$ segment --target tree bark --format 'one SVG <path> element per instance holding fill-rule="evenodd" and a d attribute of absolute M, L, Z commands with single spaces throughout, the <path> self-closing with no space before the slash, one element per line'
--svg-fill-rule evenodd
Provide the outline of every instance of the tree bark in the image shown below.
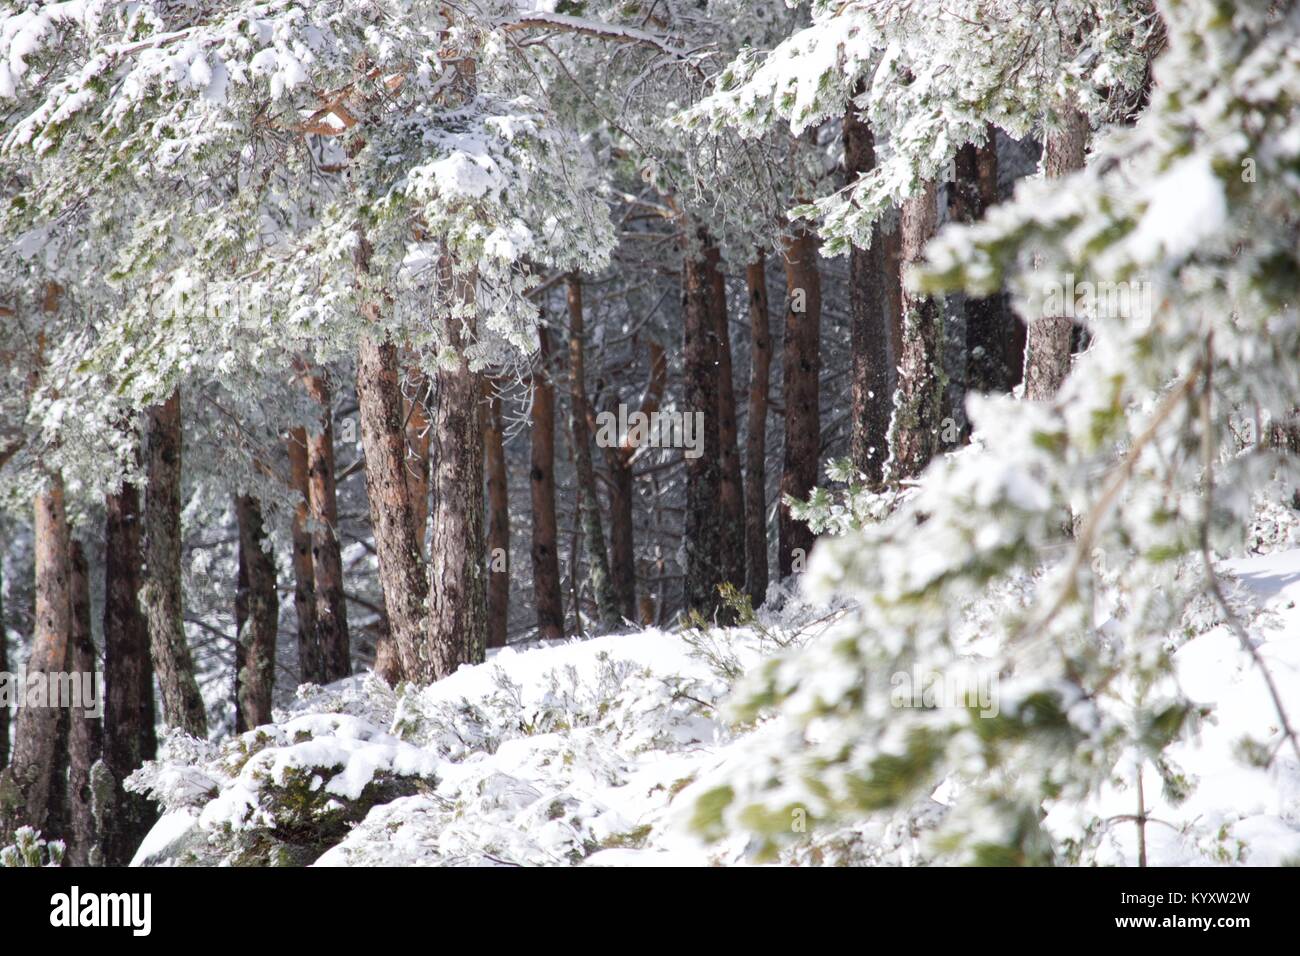
<path fill-rule="evenodd" d="M 279 607 L 274 558 L 265 550 L 266 539 L 260 506 L 252 496 L 242 495 L 235 500 L 239 537 L 239 590 L 236 597 L 237 638 L 235 664 L 236 732 L 240 733 L 270 723 L 272 719 L 272 700 Z"/>
<path fill-rule="evenodd" d="M 1035 401 L 1045 401 L 1053 398 L 1070 370 L 1073 321 L 1065 316 L 1039 316 L 1029 323 L 1024 359 L 1025 398 Z M 1061 178 L 1084 167 L 1090 129 L 1087 117 L 1077 109 L 1069 108 L 1063 115 L 1061 128 L 1049 134 L 1044 144 L 1043 167 L 1046 178 Z"/>
<path fill-rule="evenodd" d="M 367 490 L 383 595 L 393 642 L 401 669 L 397 678 L 427 682 L 436 679 L 427 639 L 429 578 L 422 560 L 404 470 L 405 444 L 396 346 L 365 335 L 359 346 L 357 365 L 357 390 L 362 438 L 365 452 Z"/>
<path fill-rule="evenodd" d="M 785 406 L 784 454 L 781 487 L 783 501 L 779 516 L 779 569 L 782 578 L 801 568 L 816 538 L 807 524 L 794 518 L 784 503 L 785 496 L 806 500 L 819 479 L 820 417 L 819 405 L 821 293 L 816 241 L 809 231 L 800 229 L 785 241 L 784 253 L 787 284 L 787 304 L 783 353 L 783 395 Z"/>
<path fill-rule="evenodd" d="M 430 472 L 431 466 L 429 458 L 430 438 L 430 427 L 427 405 L 429 394 L 429 384 L 427 376 L 417 368 L 408 368 L 407 375 L 409 398 L 404 392 L 404 406 L 406 411 L 405 426 L 407 446 L 406 475 L 418 542 L 423 555 L 428 525 Z"/>
<path fill-rule="evenodd" d="M 537 610 L 538 636 L 542 639 L 558 639 L 564 637 L 564 613 L 558 557 L 558 534 L 555 503 L 555 429 L 554 388 L 550 376 L 551 339 L 546 326 L 538 326 L 539 345 L 538 368 L 532 378 L 533 394 L 531 414 L 530 451 L 530 489 L 532 512 L 531 542 L 534 600 Z"/>
<path fill-rule="evenodd" d="M 183 625 L 181 506 L 182 436 L 179 389 L 164 402 L 151 408 L 146 465 L 148 483 L 145 498 L 146 572 L 142 598 L 150 635 L 151 651 L 161 693 L 164 723 L 200 738 L 207 737 L 206 715 Z"/>
<path fill-rule="evenodd" d="M 482 410 L 487 418 L 484 429 L 489 515 L 488 546 L 487 611 L 487 646 L 495 648 L 506 646 L 509 605 L 510 579 L 509 559 L 510 553 L 510 526 L 507 466 L 504 447 L 501 399 L 489 382 Z"/>
<path fill-rule="evenodd" d="M 567 301 L 570 321 L 569 336 L 569 358 L 571 426 L 577 475 L 578 504 L 586 549 L 588 553 L 588 577 L 596 603 L 601 625 L 605 630 L 616 630 L 622 622 L 610 574 L 608 553 L 606 549 L 594 468 L 590 447 L 589 420 L 591 416 L 585 385 L 584 342 L 585 330 L 581 278 L 574 272 L 567 280 Z"/>
<path fill-rule="evenodd" d="M 685 559 L 684 606 L 708 619 L 712 618 L 719 606 L 718 586 L 724 579 L 721 550 L 720 466 L 719 462 L 720 436 L 717 419 L 718 404 L 716 323 L 711 302 L 711 277 L 709 264 L 702 252 L 688 253 L 684 258 L 683 282 L 685 415 L 702 426 L 702 440 L 698 455 L 689 449 L 685 459 L 687 507 L 684 536 Z M 697 238 L 703 248 L 708 248 L 707 236 L 700 229 Z"/>
<path fill-rule="evenodd" d="M 965 390 L 989 393 L 1008 393 L 1019 383 L 1023 366 L 1024 327 L 1009 308 L 1005 295 L 1000 293 L 988 297 L 964 299 L 967 364 Z M 956 222 L 977 223 L 997 201 L 997 179 L 998 173 L 995 130 L 990 126 L 986 142 L 981 147 L 971 143 L 960 148 L 955 159 L 955 180 L 949 187 L 949 219 Z"/>
<path fill-rule="evenodd" d="M 103 764 L 96 768 L 103 754 L 103 724 L 91 707 L 69 709 L 67 797 L 69 827 L 67 835 L 68 861 L 72 866 L 100 866 L 105 862 L 102 846 L 105 826 L 112 822 L 105 812 L 105 803 L 99 792 L 108 782 L 102 775 Z M 90 680 L 98 693 L 103 690 L 91 627 L 91 603 L 88 566 L 81 543 L 73 542 L 71 546 L 70 637 L 68 651 L 68 667 L 74 681 L 81 681 L 83 689 Z"/>
<path fill-rule="evenodd" d="M 352 672 L 344 580 L 338 533 L 331 389 L 323 373 L 306 375 L 304 381 L 308 394 L 321 408 L 320 429 L 307 437 L 307 455 L 310 517 L 311 521 L 313 586 L 315 597 L 316 643 L 320 658 L 320 683 L 329 683 L 349 676 Z M 362 419 L 363 444 L 365 440 L 365 423 Z M 369 451 L 367 446 L 367 474 L 369 470 Z"/>
<path fill-rule="evenodd" d="M 316 605 L 312 533 L 310 529 L 310 487 L 306 429 L 300 427 L 292 429 L 286 439 L 291 489 L 302 497 L 295 505 L 292 526 L 293 566 L 295 584 L 294 603 L 297 626 L 297 640 L 300 683 L 327 684 L 317 629 Z"/>
<path fill-rule="evenodd" d="M 483 391 L 484 377 L 470 369 L 460 317 L 446 319 L 446 339 L 457 355 L 454 366 L 440 366 L 435 376 L 433 395 L 431 459 L 434 464 L 429 604 L 429 671 L 420 671 L 423 679 L 440 679 L 453 673 L 461 664 L 482 662 L 485 658 L 487 631 L 485 564 L 483 446 L 483 419 L 478 407 Z M 474 291 L 471 277 L 458 277 L 453 280 L 456 298 L 472 310 Z M 471 337 L 475 331 L 472 320 L 467 332 Z"/>
<path fill-rule="evenodd" d="M 604 450 L 609 479 L 610 543 L 611 576 L 619 612 L 625 620 L 637 621 L 636 590 L 636 571 L 634 537 L 634 485 L 633 458 L 639 446 L 635 434 L 620 436 L 619 441 L 607 444 Z M 652 341 L 649 346 L 650 376 L 639 410 L 647 421 L 658 411 L 666 381 L 666 363 L 662 346 Z M 606 410 L 617 417 L 616 403 L 612 397 Z"/>
<path fill-rule="evenodd" d="M 851 319 L 851 363 L 852 367 L 850 457 L 856 470 L 866 475 L 870 484 L 877 486 L 883 481 L 893 397 L 892 386 L 898 359 L 898 346 L 891 317 L 891 285 L 900 282 L 897 272 L 889 269 L 886 259 L 886 242 L 880 223 L 872 226 L 870 246 L 866 249 L 853 246 L 849 260 L 849 292 Z M 862 121 L 854 107 L 846 111 L 843 129 L 846 185 L 852 184 L 875 167 L 874 137 L 869 125 Z"/>
<path fill-rule="evenodd" d="M 64 505 L 64 491 L 61 478 L 54 476 L 35 500 L 35 631 L 26 669 L 29 684 L 33 675 L 59 674 L 65 670 L 71 631 L 71 597 L 70 540 Z M 60 723 L 64 711 L 47 700 L 44 707 L 29 699 L 17 714 L 14 746 L 9 767 L 0 776 L 0 843 L 11 843 L 14 830 L 25 825 L 40 829 L 47 825 L 47 813 L 55 800 L 54 787 L 62 778 L 63 764 L 55 765 L 60 747 Z"/>
<path fill-rule="evenodd" d="M 740 589 L 745 585 L 745 558 L 744 488 L 740 459 L 730 338 L 729 313 L 727 302 L 725 277 L 720 267 L 720 254 L 715 246 L 709 251 L 711 306 L 714 313 L 714 326 L 717 344 L 718 424 L 720 451 L 719 500 L 722 516 L 720 543 L 723 580 Z"/>
<path fill-rule="evenodd" d="M 766 500 L 766 436 L 771 356 L 770 321 L 764 250 L 758 249 L 755 260 L 746 267 L 746 278 L 751 335 L 751 365 L 748 402 L 745 460 L 745 491 L 746 590 L 755 608 L 765 601 L 768 580 L 768 546 Z"/>
<path fill-rule="evenodd" d="M 918 294 L 904 288 L 903 297 L 904 333 L 902 338 L 898 379 L 890 437 L 889 478 L 893 480 L 914 478 L 925 468 L 939 448 L 944 391 L 942 311 L 935 298 Z M 934 234 L 937 223 L 937 191 L 935 181 L 929 181 L 919 193 L 904 204 L 901 217 L 902 249 L 900 268 L 904 271 L 921 260 L 925 244 Z"/>
<path fill-rule="evenodd" d="M 142 564 L 139 495 L 135 486 L 124 483 L 119 491 L 106 499 L 105 600 L 103 619 L 106 687 L 104 759 L 112 778 L 113 806 L 104 816 L 109 825 L 103 840 L 104 864 L 114 866 L 126 865 L 158 816 L 154 803 L 142 795 L 125 791 L 123 783 L 128 776 L 156 755 L 153 673 L 148 626 L 139 603 Z"/>

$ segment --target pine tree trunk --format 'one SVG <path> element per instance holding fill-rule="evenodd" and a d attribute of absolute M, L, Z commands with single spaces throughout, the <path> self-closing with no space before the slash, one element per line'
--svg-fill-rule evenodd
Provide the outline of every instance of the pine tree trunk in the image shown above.
<path fill-rule="evenodd" d="M 501 398 L 489 384 L 487 400 L 481 407 L 487 418 L 484 430 L 489 519 L 488 537 L 487 620 L 487 646 L 493 648 L 506 646 L 509 609 L 510 573 L 510 526 L 507 466 L 504 447 Z"/>
<path fill-rule="evenodd" d="M 801 229 L 786 240 L 784 252 L 787 283 L 787 304 L 783 358 L 783 395 L 785 406 L 784 454 L 781 481 L 782 504 L 779 514 L 779 568 L 782 578 L 802 568 L 816 538 L 805 522 L 795 519 L 784 502 L 785 496 L 806 500 L 819 479 L 820 435 L 820 416 L 819 405 L 821 292 L 816 240 L 808 231 Z"/>
<path fill-rule="evenodd" d="M 640 440 L 635 434 L 627 434 L 603 448 L 609 474 L 610 550 L 611 575 L 619 612 L 626 621 L 637 621 L 634 509 L 635 500 L 633 462 Z M 649 379 L 639 410 L 648 422 L 658 412 L 666 382 L 667 368 L 663 347 L 652 341 L 649 345 L 650 369 Z M 618 410 L 616 401 L 612 396 L 606 410 L 617 418 Z"/>
<path fill-rule="evenodd" d="M 899 275 L 888 268 L 883 231 L 878 223 L 873 226 L 870 246 L 866 249 L 852 247 L 849 263 L 849 291 L 851 318 L 851 360 L 852 366 L 850 456 L 855 468 L 875 486 L 883 481 L 892 406 L 892 382 L 898 358 L 898 346 L 890 313 L 891 295 L 887 285 L 899 283 Z M 869 126 L 860 119 L 855 108 L 849 107 L 844 122 L 845 171 L 847 183 L 855 182 L 875 167 L 874 136 Z"/>
<path fill-rule="evenodd" d="M 236 732 L 240 733 L 271 722 L 279 607 L 274 558 L 265 549 L 266 539 L 260 507 L 256 499 L 244 494 L 235 500 L 239 537 L 239 574 L 242 593 L 237 596 L 237 607 L 242 603 L 244 615 L 238 627 L 235 664 Z"/>
<path fill-rule="evenodd" d="M 746 278 L 751 335 L 751 365 L 748 402 L 745 460 L 745 492 L 746 590 L 755 608 L 765 601 L 768 580 L 768 552 L 766 486 L 766 436 L 771 356 L 770 321 L 764 252 L 759 248 L 754 261 L 747 266 Z"/>
<path fill-rule="evenodd" d="M 487 619 L 485 570 L 483 418 L 478 407 L 484 390 L 484 377 L 470 369 L 461 332 L 461 319 L 447 320 L 446 338 L 458 356 L 453 367 L 440 366 L 435 376 L 433 392 L 431 459 L 434 463 L 432 525 L 430 552 L 429 641 L 431 672 L 424 679 L 440 679 L 453 673 L 461 664 L 482 662 L 486 657 Z M 473 287 L 469 278 L 456 279 L 460 302 L 473 305 Z"/>
<path fill-rule="evenodd" d="M 365 452 L 367 489 L 379 571 L 391 634 L 400 667 L 400 679 L 427 682 L 437 679 L 427 639 L 429 578 L 422 560 L 405 474 L 405 440 L 396 346 L 366 336 L 359 345 L 357 365 L 357 387 L 361 432 Z"/>
<path fill-rule="evenodd" d="M 165 724 L 200 738 L 207 738 L 206 714 L 183 624 L 181 561 L 182 544 L 181 524 L 182 431 L 179 389 L 163 403 L 150 408 L 146 466 L 147 482 L 145 505 L 146 571 L 142 599 L 149 630 L 152 656 L 159 683 Z"/>
<path fill-rule="evenodd" d="M 127 777 L 156 755 L 153 673 L 148 626 L 138 600 L 142 568 L 140 507 L 138 491 L 133 485 L 123 484 L 119 492 L 106 498 L 104 635 L 106 692 L 104 758 L 113 781 L 112 807 L 103 815 L 109 826 L 103 836 L 104 863 L 113 866 L 126 865 L 157 818 L 156 804 L 142 795 L 128 792 L 122 786 Z"/>
<path fill-rule="evenodd" d="M 29 683 L 33 675 L 57 674 L 65 670 L 71 631 L 71 581 L 69 533 L 64 506 L 64 492 L 61 479 L 53 476 L 48 487 L 35 498 L 35 632 L 26 670 Z M 13 831 L 24 825 L 44 829 L 52 803 L 62 803 L 62 794 L 53 794 L 56 781 L 62 781 L 63 764 L 58 759 L 61 741 L 60 726 L 63 710 L 55 706 L 37 706 L 30 702 L 17 713 L 14 746 L 9 767 L 0 776 L 0 844 L 11 843 Z"/>
<path fill-rule="evenodd" d="M 889 477 L 894 480 L 913 478 L 919 475 L 939 449 L 944 390 L 942 312 L 937 300 L 904 289 L 903 298 L 904 321 L 894 413 L 891 425 Z M 921 260 L 925 244 L 934 234 L 937 225 L 936 184 L 930 180 L 919 194 L 905 203 L 901 215 L 902 249 L 900 268 L 904 271 Z"/>
<path fill-rule="evenodd" d="M 605 455 L 609 477 L 608 490 L 610 525 L 610 570 L 617 610 L 622 619 L 636 621 L 636 602 L 634 528 L 634 477 L 630 458 L 621 448 L 605 448 Z"/>
<path fill-rule="evenodd" d="M 591 416 L 585 385 L 584 343 L 585 329 L 581 279 L 575 272 L 567 278 L 567 299 L 570 323 L 569 336 L 569 356 L 571 427 L 577 476 L 578 503 L 585 546 L 588 553 L 588 576 L 602 628 L 606 630 L 616 630 L 622 622 L 610 574 L 608 555 L 605 544 L 595 472 L 590 447 L 589 420 Z"/>
<path fill-rule="evenodd" d="M 530 451 L 530 490 L 532 514 L 531 543 L 534 600 L 537 610 L 538 636 L 542 639 L 558 639 L 564 637 L 564 613 L 558 557 L 558 529 L 556 516 L 554 463 L 555 459 L 555 395 L 550 376 L 551 339 L 546 326 L 539 326 L 538 370 L 532 377 L 533 394 L 531 414 Z"/>
<path fill-rule="evenodd" d="M 711 301 L 717 345 L 718 423 L 720 451 L 719 502 L 722 514 L 720 542 L 723 579 L 739 589 L 745 585 L 745 558 L 744 488 L 740 459 L 730 338 L 730 329 L 725 277 L 720 267 L 720 256 L 716 247 L 708 252 L 711 269 Z"/>
<path fill-rule="evenodd" d="M 720 492 L 721 478 L 719 459 L 720 439 L 717 417 L 718 398 L 716 322 L 712 306 L 711 269 L 703 254 L 687 254 L 684 259 L 683 280 L 684 335 L 683 342 L 685 397 L 683 414 L 702 425 L 699 449 L 688 449 L 685 460 L 687 505 L 684 535 L 685 561 L 684 606 L 709 620 L 719 608 L 718 586 L 723 580 Z M 709 245 L 701 230 L 698 238 L 705 249 Z"/>
<path fill-rule="evenodd" d="M 1065 316 L 1042 316 L 1033 319 L 1029 324 L 1025 351 L 1024 370 L 1025 398 L 1035 401 L 1045 401 L 1053 398 L 1070 370 L 1073 321 Z M 1089 134 L 1089 124 L 1086 116 L 1076 109 L 1067 109 L 1062 119 L 1062 127 L 1048 135 L 1044 144 L 1043 167 L 1046 178 L 1059 178 L 1084 168 Z"/>
<path fill-rule="evenodd" d="M 88 713 L 89 707 L 69 710 L 67 798 L 69 826 L 67 838 L 69 863 L 75 866 L 100 866 L 105 862 L 102 845 L 105 826 L 112 822 L 105 812 L 105 801 L 99 792 L 109 782 L 102 776 L 103 764 L 96 766 L 103 754 L 103 726 L 99 715 Z M 73 541 L 71 552 L 71 629 L 68 653 L 73 680 L 81 681 L 84 689 L 91 680 L 98 691 L 104 690 L 98 678 L 99 668 L 91 631 L 91 603 L 88 565 L 81 544 Z"/>
<path fill-rule="evenodd" d="M 1008 393 L 1022 380 L 1025 327 L 1011 310 L 1005 294 L 999 293 L 985 298 L 969 298 L 965 300 L 967 369 L 966 390 L 992 393 Z M 978 222 L 998 200 L 997 186 L 998 170 L 995 130 L 990 126 L 987 140 L 981 147 L 969 143 L 958 152 L 955 162 L 956 180 L 949 192 L 949 219 L 960 222 Z"/>
<path fill-rule="evenodd" d="M 320 683 L 330 683 L 352 674 L 349 631 L 338 529 L 331 391 L 324 374 L 310 374 L 304 380 L 307 392 L 321 409 L 320 430 L 309 435 L 307 441 L 307 456 L 312 545 L 313 588 L 315 597 L 316 643 L 320 657 Z M 362 421 L 363 442 L 365 442 L 364 417 Z M 369 463 L 367 446 L 367 472 Z"/>
<path fill-rule="evenodd" d="M 296 503 L 292 523 L 293 568 L 295 585 L 294 596 L 300 683 L 325 684 L 324 665 L 317 630 L 316 605 L 312 535 L 310 529 L 310 487 L 306 429 L 300 427 L 292 429 L 286 439 L 291 489 L 301 495 L 301 500 Z"/>
<path fill-rule="evenodd" d="M 427 533 L 429 508 L 430 462 L 429 458 L 430 432 L 427 404 L 429 396 L 429 384 L 427 376 L 416 368 L 408 368 L 407 375 L 408 382 L 404 399 L 407 452 L 406 471 L 409 495 L 415 522 L 416 535 L 423 555 Z"/>

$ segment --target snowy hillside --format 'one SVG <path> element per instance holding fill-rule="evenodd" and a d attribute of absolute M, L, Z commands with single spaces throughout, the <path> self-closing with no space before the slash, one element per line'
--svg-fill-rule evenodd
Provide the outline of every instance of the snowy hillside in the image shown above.
<path fill-rule="evenodd" d="M 744 758 L 748 729 L 730 727 L 720 706 L 736 676 L 783 645 L 833 637 L 836 617 L 801 605 L 779 622 L 763 615 L 754 627 L 673 633 L 655 630 L 499 651 L 489 660 L 410 695 L 396 695 L 372 678 L 355 678 L 324 689 L 304 688 L 299 703 L 275 723 L 218 746 L 173 737 L 164 759 L 137 775 L 169 809 L 135 856 L 136 865 L 269 862 L 324 865 L 683 865 L 742 862 L 751 857 L 743 837 L 705 845 L 690 830 L 693 801 L 726 762 Z M 1276 731 L 1273 708 L 1258 671 L 1225 624 L 1217 624 L 1188 640 L 1175 653 L 1178 680 L 1191 698 L 1209 709 L 1198 730 L 1165 752 L 1187 783 L 1186 799 L 1177 804 L 1153 782 L 1145 791 L 1147 861 L 1153 865 L 1232 863 L 1271 865 L 1300 858 L 1300 767 L 1282 753 L 1268 772 L 1251 766 L 1240 742 Z M 789 862 L 925 863 L 933 859 L 926 835 L 961 796 L 946 786 L 908 812 L 833 831 L 794 828 L 782 858 Z M 1228 568 L 1258 606 L 1250 627 L 1284 701 L 1300 701 L 1300 549 L 1231 562 Z M 1113 786 L 1085 804 L 1051 806 L 1046 825 L 1059 840 L 1093 834 L 1090 862 L 1131 865 L 1137 862 L 1136 795 Z"/>

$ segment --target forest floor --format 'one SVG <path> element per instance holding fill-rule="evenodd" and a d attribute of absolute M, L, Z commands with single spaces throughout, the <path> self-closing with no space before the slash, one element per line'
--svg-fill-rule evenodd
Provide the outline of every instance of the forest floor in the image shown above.
<path fill-rule="evenodd" d="M 755 626 L 680 632 L 653 630 L 506 649 L 427 688 L 395 693 L 371 677 L 356 677 L 325 688 L 303 688 L 297 703 L 271 726 L 216 744 L 171 737 L 160 760 L 137 776 L 167 810 L 136 856 L 136 864 L 314 862 L 318 865 L 679 865 L 743 862 L 752 848 L 743 836 L 704 846 L 689 831 L 692 801 L 724 764 L 742 754 L 748 731 L 726 720 L 724 701 L 738 677 L 765 657 L 834 629 L 837 615 L 784 595 L 780 613 L 761 612 Z M 1252 766 L 1242 740 L 1277 729 L 1279 719 L 1259 669 L 1227 624 L 1212 622 L 1177 639 L 1176 678 L 1193 700 L 1213 708 L 1194 734 L 1166 750 L 1177 792 L 1169 792 L 1148 765 L 1142 799 L 1147 862 L 1152 865 L 1235 863 L 1270 865 L 1300 858 L 1300 763 L 1287 746 L 1266 767 Z M 1293 722 L 1300 718 L 1300 552 L 1299 548 L 1228 562 L 1235 602 L 1245 608 L 1250 633 Z M 926 831 L 940 821 L 956 790 L 945 786 L 909 811 L 848 828 L 792 835 L 785 863 L 926 863 Z M 1045 824 L 1060 839 L 1090 833 L 1089 863 L 1135 865 L 1139 860 L 1136 773 L 1120 768 L 1116 783 L 1086 802 L 1049 806 Z"/>

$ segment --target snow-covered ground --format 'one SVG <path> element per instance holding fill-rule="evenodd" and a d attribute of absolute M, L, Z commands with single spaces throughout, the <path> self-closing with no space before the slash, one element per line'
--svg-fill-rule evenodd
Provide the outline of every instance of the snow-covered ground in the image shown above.
<path fill-rule="evenodd" d="M 421 691 L 397 695 L 372 678 L 355 678 L 324 689 L 305 687 L 296 706 L 277 723 L 216 746 L 173 737 L 162 760 L 139 777 L 169 808 L 136 856 L 136 863 L 314 862 L 318 865 L 634 865 L 736 863 L 747 859 L 743 835 L 706 847 L 689 832 L 690 800 L 675 798 L 745 745 L 745 731 L 729 726 L 719 708 L 738 674 L 785 644 L 809 640 L 833 626 L 834 616 L 791 600 L 781 618 L 760 617 L 758 626 L 683 633 L 656 630 L 510 649 Z M 1194 736 L 1166 751 L 1191 792 L 1179 803 L 1163 792 L 1151 772 L 1145 790 L 1147 855 L 1151 865 L 1238 863 L 1271 865 L 1300 858 L 1300 764 L 1284 750 L 1267 770 L 1251 765 L 1241 743 L 1275 729 L 1278 719 L 1259 671 L 1227 626 L 1218 626 L 1188 640 L 1175 654 L 1178 678 L 1191 698 L 1213 708 Z M 1249 626 L 1283 701 L 1300 710 L 1300 549 L 1225 564 L 1260 606 Z M 944 787 L 905 814 L 797 839 L 783 857 L 788 862 L 924 862 L 925 829 L 943 815 Z M 1087 804 L 1051 807 L 1046 826 L 1062 837 L 1102 830 L 1095 863 L 1131 865 L 1138 861 L 1137 788 L 1115 786 Z"/>

